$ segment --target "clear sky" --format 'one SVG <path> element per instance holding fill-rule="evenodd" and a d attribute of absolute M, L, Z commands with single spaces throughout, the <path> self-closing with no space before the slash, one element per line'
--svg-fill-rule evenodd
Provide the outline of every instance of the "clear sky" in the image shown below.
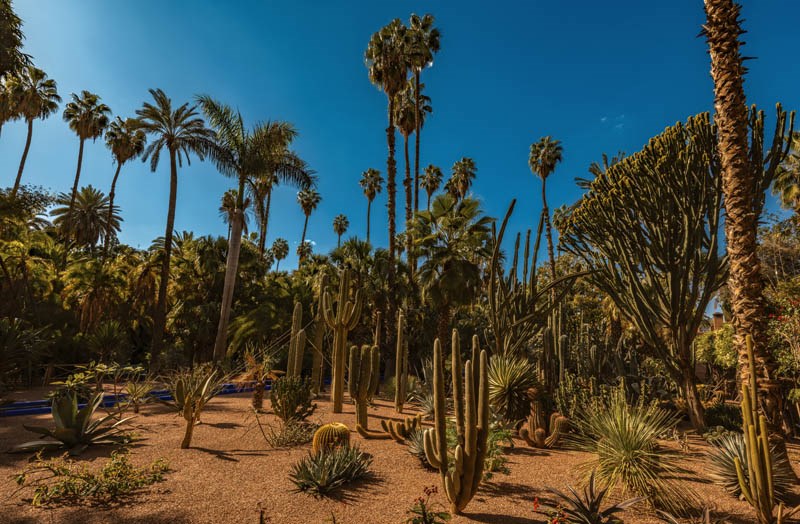
<path fill-rule="evenodd" d="M 551 208 L 574 201 L 581 195 L 573 180 L 604 153 L 634 152 L 664 128 L 695 113 L 712 110 L 713 98 L 705 41 L 698 37 L 704 16 L 701 0 L 598 0 L 499 2 L 457 1 L 439 2 L 393 1 L 333 2 L 241 0 L 226 2 L 207 0 L 15 0 L 15 7 L 25 23 L 26 50 L 57 83 L 63 98 L 84 89 L 98 93 L 117 115 L 128 117 L 149 97 L 146 89 L 160 87 L 179 104 L 202 92 L 238 107 L 249 122 L 279 118 L 294 123 L 300 133 L 295 148 L 318 173 L 322 203 L 310 219 L 308 236 L 322 252 L 336 245 L 332 217 L 344 212 L 351 220 L 350 234 L 364 235 L 366 203 L 358 184 L 361 172 L 372 166 L 385 173 L 386 98 L 369 81 L 362 54 L 372 33 L 395 17 L 407 20 L 410 13 L 433 13 L 442 34 L 442 49 L 423 78 L 434 109 L 422 133 L 421 163 L 439 165 L 446 173 L 461 156 L 474 157 L 479 173 L 473 189 L 491 215 L 500 218 L 513 196 L 519 199 L 512 230 L 534 226 L 540 209 L 540 186 L 527 167 L 529 144 L 547 134 L 563 141 L 564 157 L 548 185 Z M 800 17 L 800 2 L 783 0 L 747 0 L 744 9 L 749 70 L 746 85 L 748 100 L 773 114 L 776 101 L 793 110 L 800 100 L 800 63 L 794 59 L 796 40 L 792 26 Z M 143 248 L 164 232 L 168 192 L 168 162 L 153 173 L 138 160 L 123 167 L 117 198 L 124 220 L 120 240 Z M 218 215 L 220 196 L 233 182 L 217 173 L 212 164 L 195 161 L 180 171 L 176 229 L 224 235 L 226 229 Z M 23 182 L 67 192 L 74 177 L 78 141 L 59 115 L 37 124 Z M 293 267 L 294 249 L 300 239 L 303 217 L 292 189 L 282 188 L 274 194 L 269 241 L 280 235 L 292 243 L 290 260 L 281 267 Z M 24 143 L 24 124 L 5 125 L 0 140 L 0 185 L 12 185 Z M 82 181 L 108 191 L 113 173 L 112 157 L 100 139 L 86 148 Z M 373 205 L 373 243 L 386 246 L 385 191 Z M 402 171 L 402 140 L 398 134 L 398 166 Z"/>

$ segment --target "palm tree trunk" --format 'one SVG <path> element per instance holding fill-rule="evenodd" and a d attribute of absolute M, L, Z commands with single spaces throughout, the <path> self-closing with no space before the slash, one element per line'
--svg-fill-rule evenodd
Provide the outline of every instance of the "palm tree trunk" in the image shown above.
<path fill-rule="evenodd" d="M 70 215 L 73 208 L 77 193 L 82 165 L 82 160 L 84 149 L 84 144 L 85 140 L 81 137 L 80 141 L 78 159 L 76 173 L 72 190 L 69 208 Z"/>
<path fill-rule="evenodd" d="M 370 241 L 370 223 L 371 205 L 372 199 L 368 199 L 367 215 L 366 230 L 366 240 L 368 244 Z"/>
<path fill-rule="evenodd" d="M 546 197 L 546 177 L 542 177 L 542 201 L 543 207 L 542 211 L 545 223 L 548 253 L 551 276 L 552 281 L 556 281 L 556 273 L 554 251 L 552 236 L 552 231 L 548 207 Z"/>
<path fill-rule="evenodd" d="M 266 202 L 264 208 L 262 219 L 260 236 L 259 245 L 259 250 L 262 255 L 265 253 L 265 246 L 267 234 L 269 215 L 271 204 L 271 187 L 267 192 Z"/>
<path fill-rule="evenodd" d="M 104 240 L 103 256 L 107 256 L 112 230 L 113 208 L 115 196 L 115 189 L 119 174 L 120 174 L 122 164 L 118 162 L 118 163 L 109 193 L 109 206 L 107 216 L 107 225 L 106 234 Z"/>
<path fill-rule="evenodd" d="M 170 275 L 170 265 L 178 183 L 178 177 L 175 151 L 170 150 L 170 189 L 168 211 L 165 233 L 164 250 L 156 308 L 153 324 L 153 339 L 151 347 L 151 357 L 150 366 L 152 371 L 158 371 L 161 348 L 165 330 L 167 302 L 167 292 Z"/>
<path fill-rule="evenodd" d="M 306 215 L 305 218 L 303 230 L 302 234 L 301 239 L 300 247 L 304 246 L 307 229 L 308 220 L 310 215 Z M 303 256 L 298 256 L 298 268 L 299 268 L 303 260 Z"/>
<path fill-rule="evenodd" d="M 337 239 L 337 248 L 340 248 L 341 244 L 341 234 L 338 234 Z"/>
<path fill-rule="evenodd" d="M 426 205 L 427 211 L 430 211 L 430 205 L 432 193 L 426 190 L 427 198 L 427 207 Z"/>
<path fill-rule="evenodd" d="M 409 157 L 409 143 L 408 136 L 404 136 L 404 148 L 405 170 L 405 176 L 404 183 L 406 194 L 405 221 L 406 223 L 404 230 L 406 233 L 406 257 L 410 267 L 411 257 L 411 252 L 412 236 L 410 235 L 409 226 L 412 218 L 413 208 L 413 181 L 411 177 Z"/>
<path fill-rule="evenodd" d="M 386 131 L 388 151 L 387 162 L 387 192 L 389 261 L 387 275 L 387 285 L 390 290 L 395 289 L 396 224 L 395 220 L 396 214 L 396 172 L 395 149 L 394 102 L 394 97 L 387 94 L 389 99 L 388 108 L 388 125 Z M 396 302 L 395 297 L 392 292 L 387 299 L 387 318 L 396 318 Z M 387 331 L 387 340 L 391 341 L 395 339 L 390 321 Z"/>
<path fill-rule="evenodd" d="M 244 215 L 242 196 L 244 187 L 244 178 L 240 183 L 239 200 L 234 211 L 227 255 L 225 275 L 218 328 L 214 348 L 214 361 L 221 361 L 227 353 L 228 326 L 230 317 L 232 301 L 238 267 L 239 255 L 241 250 Z"/>
<path fill-rule="evenodd" d="M 28 119 L 28 125 L 26 141 L 19 167 L 17 176 L 12 191 L 12 196 L 16 196 L 16 194 L 20 186 L 23 172 L 27 157 L 29 152 L 32 136 L 33 123 L 33 119 Z"/>
<path fill-rule="evenodd" d="M 715 88 L 715 109 L 714 122 L 718 129 L 718 148 L 720 156 L 724 202 L 726 212 L 725 229 L 730 267 L 728 285 L 730 291 L 735 333 L 734 342 L 738 352 L 739 378 L 742 383 L 755 383 L 763 409 L 773 431 L 778 433 L 783 421 L 783 400 L 779 381 L 775 377 L 775 363 L 767 347 L 768 336 L 757 246 L 758 212 L 754 213 L 755 203 L 759 197 L 755 174 L 749 167 L 748 128 L 748 112 L 743 85 L 743 60 L 741 55 L 739 36 L 742 32 L 739 17 L 739 6 L 731 0 L 704 0 L 707 20 L 704 30 L 708 42 L 711 59 L 711 73 Z M 751 334 L 757 370 L 750 369 L 745 340 Z"/>
<path fill-rule="evenodd" d="M 421 130 L 420 113 L 420 71 L 416 69 L 415 74 L 415 122 L 416 126 L 415 133 L 415 157 L 414 180 L 414 210 L 419 211 L 419 175 L 420 153 L 420 134 Z"/>

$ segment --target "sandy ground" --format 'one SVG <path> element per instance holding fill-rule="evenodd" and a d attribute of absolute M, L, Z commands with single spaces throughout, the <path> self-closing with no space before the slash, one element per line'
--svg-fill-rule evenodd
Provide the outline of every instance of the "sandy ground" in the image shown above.
<path fill-rule="evenodd" d="M 140 466 L 162 457 L 168 460 L 171 470 L 163 481 L 117 506 L 78 506 L 36 509 L 24 501 L 30 492 L 19 492 L 11 477 L 31 456 L 4 453 L 14 445 L 36 437 L 22 428 L 22 424 L 50 425 L 50 415 L 0 418 L 0 523 L 28 524 L 65 523 L 172 523 L 258 523 L 261 507 L 271 523 L 398 524 L 408 519 L 406 512 L 427 486 L 440 486 L 438 473 L 425 470 L 403 445 L 390 440 L 365 440 L 353 431 L 351 440 L 373 456 L 374 479 L 344 490 L 338 499 L 317 500 L 306 494 L 294 493 L 288 474 L 291 465 L 307 453 L 311 445 L 290 449 L 271 449 L 266 445 L 249 408 L 249 393 L 216 397 L 205 409 L 202 424 L 195 429 L 191 450 L 179 450 L 184 421 L 163 405 L 147 405 L 130 425 L 141 438 L 131 449 L 131 461 Z M 462 515 L 451 520 L 456 523 L 470 522 L 508 524 L 545 522 L 545 518 L 533 512 L 533 498 L 547 499 L 546 485 L 562 489 L 568 484 L 577 485 L 581 477 L 575 467 L 588 457 L 582 453 L 560 450 L 542 451 L 532 449 L 517 439 L 515 448 L 508 452 L 510 475 L 497 474 L 483 486 Z M 695 489 L 717 519 L 740 524 L 755 522 L 748 505 L 731 497 L 705 478 L 707 443 L 694 437 L 682 464 L 691 472 L 685 482 Z M 332 414 L 328 399 L 321 399 L 312 420 L 321 422 L 338 421 L 354 426 L 354 406 L 346 404 L 343 414 Z M 645 507 L 636 507 L 623 513 L 625 523 L 649 524 L 658 522 Z M 391 418 L 395 415 L 389 402 L 379 400 L 370 411 L 373 430 L 381 417 Z M 107 457 L 112 449 L 103 447 L 88 450 L 78 460 L 97 463 Z M 796 468 L 800 449 L 794 445 L 789 449 Z M 447 504 L 442 493 L 434 496 L 436 503 Z M 276 421 L 269 412 L 261 421 Z"/>

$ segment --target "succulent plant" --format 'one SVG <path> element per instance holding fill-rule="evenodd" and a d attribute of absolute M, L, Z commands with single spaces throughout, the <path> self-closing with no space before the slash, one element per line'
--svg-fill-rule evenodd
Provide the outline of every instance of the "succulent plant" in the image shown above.
<path fill-rule="evenodd" d="M 408 346 L 405 332 L 406 324 L 403 312 L 399 310 L 398 314 L 397 325 L 395 369 L 395 411 L 402 414 L 407 393 L 408 357 Z"/>
<path fill-rule="evenodd" d="M 348 388 L 350 396 L 356 403 L 356 425 L 368 430 L 368 405 L 376 390 L 379 378 L 380 354 L 377 346 L 363 345 L 360 350 L 357 346 L 352 346 L 350 351 L 349 366 Z"/>
<path fill-rule="evenodd" d="M 312 453 L 316 455 L 321 452 L 331 450 L 338 447 L 349 446 L 350 438 L 350 430 L 345 424 L 334 422 L 323 425 L 318 428 L 313 437 L 312 444 Z"/>
<path fill-rule="evenodd" d="M 287 362 L 287 369 L 286 376 L 301 376 L 303 358 L 305 349 L 306 337 L 305 331 L 302 327 L 302 303 L 296 302 L 294 306 L 290 336 L 289 348 Z"/>
<path fill-rule="evenodd" d="M 350 299 L 350 282 L 351 278 L 349 270 L 343 270 L 340 274 L 339 292 L 335 303 L 329 290 L 325 291 L 323 297 L 323 313 L 324 319 L 328 326 L 334 333 L 334 345 L 332 359 L 332 387 L 333 413 L 342 413 L 344 393 L 344 385 L 346 350 L 348 332 L 355 328 L 361 315 L 362 301 L 358 289 Z"/>
<path fill-rule="evenodd" d="M 530 412 L 525 424 L 519 431 L 520 436 L 532 447 L 541 448 L 552 448 L 558 445 L 560 438 L 565 434 L 569 427 L 569 420 L 557 412 L 552 412 L 547 423 L 542 404 L 541 393 L 540 388 L 534 387 L 527 390 L 530 403 Z"/>

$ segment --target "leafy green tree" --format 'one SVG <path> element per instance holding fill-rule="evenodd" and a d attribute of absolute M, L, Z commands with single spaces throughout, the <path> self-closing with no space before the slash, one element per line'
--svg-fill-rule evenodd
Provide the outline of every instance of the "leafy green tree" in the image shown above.
<path fill-rule="evenodd" d="M 34 119 L 46 119 L 56 111 L 61 100 L 58 94 L 56 82 L 48 78 L 44 71 L 30 65 L 23 68 L 11 81 L 11 103 L 15 107 L 14 112 L 27 123 L 27 132 L 26 141 L 15 182 L 11 194 L 15 196 L 19 188 L 27 157 L 30 149 Z"/>
<path fill-rule="evenodd" d="M 464 156 L 461 160 L 455 162 L 452 168 L 452 174 L 445 186 L 445 190 L 449 192 L 455 199 L 464 199 L 472 184 L 477 174 L 477 168 L 473 159 Z"/>
<path fill-rule="evenodd" d="M 56 207 L 50 213 L 54 217 L 53 224 L 59 229 L 64 238 L 73 242 L 78 246 L 87 247 L 93 252 L 98 243 L 102 241 L 105 245 L 109 242 L 108 235 L 116 235 L 120 230 L 121 219 L 118 207 L 111 208 L 109 198 L 101 191 L 90 185 L 81 188 L 74 199 L 69 195 L 62 193 L 56 200 Z"/>
<path fill-rule="evenodd" d="M 30 57 L 22 52 L 23 41 L 25 37 L 22 31 L 22 21 L 16 14 L 13 9 L 11 0 L 0 0 L 0 78 L 11 72 L 18 70 L 30 63 Z"/>
<path fill-rule="evenodd" d="M 337 233 L 337 248 L 341 246 L 341 236 L 346 233 L 346 232 L 349 227 L 349 221 L 346 215 L 340 214 L 335 217 L 333 223 L 333 228 L 336 235 Z"/>
<path fill-rule="evenodd" d="M 420 184 L 422 188 L 426 191 L 427 199 L 427 204 L 426 208 L 430 210 L 431 197 L 439 188 L 443 179 L 443 174 L 440 168 L 431 164 L 426 167 L 424 175 L 421 177 Z"/>
<path fill-rule="evenodd" d="M 20 116 L 18 109 L 13 99 L 13 90 L 15 79 L 12 75 L 0 76 L 0 134 L 4 125 L 19 118 Z"/>
<path fill-rule="evenodd" d="M 553 140 L 550 136 L 546 136 L 530 146 L 529 164 L 530 170 L 542 180 L 542 214 L 544 218 L 546 236 L 549 262 L 551 271 L 551 277 L 554 281 L 556 276 L 554 248 L 550 215 L 546 197 L 546 183 L 549 176 L 554 172 L 556 165 L 562 161 L 563 149 L 559 140 Z"/>
<path fill-rule="evenodd" d="M 76 133 L 79 139 L 79 149 L 76 173 L 71 194 L 70 209 L 74 204 L 78 190 L 84 150 L 84 144 L 87 139 L 95 140 L 102 135 L 109 123 L 110 109 L 106 104 L 102 103 L 99 96 L 83 89 L 80 96 L 72 92 L 72 101 L 66 104 L 63 114 L 63 118 L 69 125 L 70 129 Z"/>
<path fill-rule="evenodd" d="M 383 183 L 384 181 L 379 170 L 372 168 L 365 170 L 362 174 L 360 182 L 359 182 L 364 194 L 368 200 L 367 213 L 367 218 L 366 241 L 370 243 L 370 223 L 371 205 L 377 194 L 381 192 Z"/>
<path fill-rule="evenodd" d="M 191 154 L 196 154 L 202 161 L 214 145 L 214 134 L 199 116 L 195 107 L 185 103 L 174 109 L 170 98 L 160 89 L 149 89 L 155 104 L 147 102 L 136 113 L 142 130 L 153 138 L 144 151 L 143 161 L 149 160 L 152 172 L 157 169 L 162 151 L 166 150 L 169 156 L 170 166 L 170 192 L 164 244 L 164 250 L 156 309 L 153 321 L 153 340 L 151 348 L 151 366 L 157 368 L 166 322 L 167 298 L 167 290 L 170 274 L 170 266 L 178 181 L 178 167 L 182 165 L 184 160 L 189 163 Z"/>
<path fill-rule="evenodd" d="M 136 119 L 130 119 L 123 120 L 118 117 L 109 124 L 105 136 L 105 141 L 112 154 L 117 165 L 109 193 L 109 216 L 106 223 L 110 227 L 112 223 L 111 213 L 113 212 L 116 186 L 121 169 L 124 164 L 142 154 L 146 144 L 146 134 L 139 128 Z M 107 254 L 111 235 L 111 229 L 105 234 L 104 254 Z"/>
<path fill-rule="evenodd" d="M 289 249 L 289 244 L 287 240 L 282 238 L 277 238 L 273 243 L 270 249 L 277 263 L 276 268 L 276 272 L 279 268 L 280 262 L 285 259 L 288 255 Z"/>
<path fill-rule="evenodd" d="M 87 258 L 76 261 L 69 266 L 64 277 L 64 293 L 65 299 L 69 306 L 78 313 L 81 331 L 85 333 L 90 332 L 103 321 L 109 319 L 114 311 L 118 311 L 123 295 L 125 283 L 124 276 L 114 264 L 99 258 Z"/>

